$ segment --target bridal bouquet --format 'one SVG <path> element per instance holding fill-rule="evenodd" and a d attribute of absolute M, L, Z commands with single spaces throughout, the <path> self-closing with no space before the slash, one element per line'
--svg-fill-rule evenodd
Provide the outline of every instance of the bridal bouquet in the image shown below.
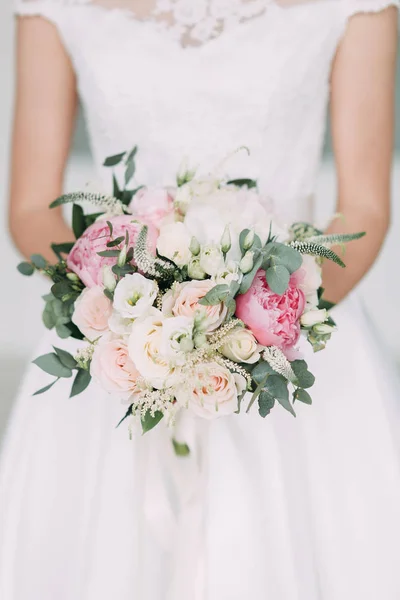
<path fill-rule="evenodd" d="M 257 402 L 260 416 L 265 418 L 277 403 L 295 416 L 295 401 L 311 404 L 309 391 L 315 381 L 299 349 L 300 339 L 308 340 L 315 351 L 322 350 L 336 328 L 327 310 L 332 306 L 322 299 L 321 262 L 328 259 L 344 267 L 342 260 L 330 247 L 360 238 L 363 234 L 329 236 L 302 222 L 284 228 L 273 218 L 268 201 L 258 193 L 255 181 L 222 179 L 214 175 L 200 179 L 194 171 L 184 170 L 178 175 L 175 187 L 127 189 L 135 171 L 135 150 L 108 158 L 104 165 L 125 169 L 124 186 L 119 185 L 114 171 L 114 196 L 89 193 L 70 194 L 60 197 L 51 206 L 73 203 L 73 228 L 77 242 L 52 246 L 59 262 L 50 265 L 41 255 L 33 255 L 30 262 L 19 264 L 19 271 L 30 276 L 36 269 L 51 278 L 53 283 L 50 293 L 44 297 L 43 322 L 48 329 L 55 328 L 60 338 L 74 337 L 83 341 L 75 356 L 59 348 L 35 360 L 36 365 L 57 379 L 36 393 L 46 392 L 59 378 L 74 378 L 71 395 L 80 394 L 93 378 L 105 391 L 128 404 L 126 416 L 137 416 L 145 433 L 164 419 L 173 424 L 177 412 L 184 409 L 208 420 L 249 409 Z M 80 205 L 82 201 L 95 205 L 97 213 L 86 215 Z M 177 451 L 184 454 L 189 449 L 177 445 Z"/>

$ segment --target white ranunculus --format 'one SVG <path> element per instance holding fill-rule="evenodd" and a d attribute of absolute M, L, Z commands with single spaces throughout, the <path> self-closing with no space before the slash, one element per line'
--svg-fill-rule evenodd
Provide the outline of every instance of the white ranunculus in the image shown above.
<path fill-rule="evenodd" d="M 171 364 L 178 365 L 184 365 L 186 360 L 186 354 L 194 349 L 193 337 L 194 319 L 187 317 L 173 317 L 163 320 L 161 348 L 162 354 L 169 360 Z"/>
<path fill-rule="evenodd" d="M 124 318 L 133 319 L 143 316 L 153 304 L 156 298 L 158 291 L 158 286 L 156 282 L 149 279 L 138 273 L 126 275 L 117 285 L 114 294 L 114 309 Z"/>
<path fill-rule="evenodd" d="M 171 366 L 170 361 L 162 354 L 163 337 L 162 333 L 165 320 L 161 312 L 156 310 L 152 310 L 152 314 L 142 319 L 136 320 L 132 327 L 131 333 L 128 344 L 129 354 L 135 365 L 142 377 L 156 389 L 161 389 L 173 385 L 177 381 L 178 372 L 175 366 Z"/>
<path fill-rule="evenodd" d="M 215 275 L 214 280 L 217 284 L 226 284 L 228 285 L 233 282 L 237 282 L 240 283 L 243 277 L 239 270 L 239 266 L 237 262 L 231 260 L 227 262 L 227 264 Z"/>
<path fill-rule="evenodd" d="M 200 257 L 200 266 L 209 276 L 214 276 L 223 268 L 224 264 L 224 259 L 223 255 L 219 246 L 213 244 L 201 246 Z"/>
<path fill-rule="evenodd" d="M 315 325 L 323 323 L 327 320 L 328 314 L 326 309 L 321 309 L 317 310 L 311 310 L 305 313 L 301 317 L 300 322 L 303 327 L 312 327 Z"/>
<path fill-rule="evenodd" d="M 186 227 L 182 222 L 176 222 L 165 225 L 161 228 L 157 243 L 157 250 L 160 255 L 173 261 L 177 266 L 182 267 L 188 264 L 192 256 L 190 249 L 190 247 L 192 236 Z"/>
<path fill-rule="evenodd" d="M 250 330 L 243 328 L 239 328 L 231 333 L 225 344 L 220 348 L 220 352 L 226 357 L 235 362 L 253 364 L 260 360 L 261 347 Z"/>

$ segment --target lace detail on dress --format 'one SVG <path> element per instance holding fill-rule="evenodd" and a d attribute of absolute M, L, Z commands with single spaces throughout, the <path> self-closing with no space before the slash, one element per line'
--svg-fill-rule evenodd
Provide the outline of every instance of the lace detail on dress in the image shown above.
<path fill-rule="evenodd" d="M 41 6 L 53 10 L 54 6 L 89 5 L 97 6 L 109 10 L 116 10 L 125 12 L 138 21 L 151 23 L 161 30 L 168 30 L 172 36 L 184 46 L 192 46 L 201 45 L 208 41 L 217 37 L 224 31 L 231 29 L 237 25 L 262 16 L 266 11 L 267 7 L 273 4 L 284 7 L 296 5 L 319 0 L 150 0 L 86 0 L 15 0 L 17 12 L 21 14 L 40 14 Z"/>

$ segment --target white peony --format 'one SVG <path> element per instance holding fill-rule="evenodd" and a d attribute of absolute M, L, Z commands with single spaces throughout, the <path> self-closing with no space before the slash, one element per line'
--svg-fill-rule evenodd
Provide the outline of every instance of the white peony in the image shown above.
<path fill-rule="evenodd" d="M 131 333 L 128 342 L 129 354 L 136 367 L 143 378 L 156 389 L 161 389 L 173 385 L 177 381 L 178 372 L 174 366 L 171 366 L 170 361 L 163 355 L 162 350 L 163 338 L 162 334 L 163 330 L 164 318 L 161 312 L 153 309 L 150 315 L 141 319 L 136 320 L 132 327 Z"/>
<path fill-rule="evenodd" d="M 224 267 L 224 258 L 219 246 L 214 244 L 210 244 L 201 247 L 200 256 L 200 266 L 204 271 L 207 275 L 214 276 Z"/>
<path fill-rule="evenodd" d="M 117 285 L 114 294 L 114 309 L 124 318 L 133 319 L 143 316 L 152 306 L 156 298 L 158 291 L 158 286 L 156 282 L 149 279 L 138 273 L 126 275 Z"/>
<path fill-rule="evenodd" d="M 180 316 L 163 320 L 161 348 L 162 354 L 169 360 L 171 364 L 177 365 L 181 365 L 185 364 L 186 358 L 186 354 L 194 349 L 193 336 L 194 318 Z"/>
<path fill-rule="evenodd" d="M 220 348 L 220 352 L 229 359 L 235 362 L 253 364 L 260 360 L 260 354 L 262 347 L 257 342 L 252 332 L 245 328 L 238 328 L 230 334 L 225 344 Z"/>
<path fill-rule="evenodd" d="M 188 264 L 192 256 L 190 249 L 190 245 L 192 236 L 186 227 L 182 222 L 176 222 L 165 225 L 161 228 L 159 237 L 157 243 L 157 250 L 160 255 L 173 261 L 177 266 L 182 267 Z"/>

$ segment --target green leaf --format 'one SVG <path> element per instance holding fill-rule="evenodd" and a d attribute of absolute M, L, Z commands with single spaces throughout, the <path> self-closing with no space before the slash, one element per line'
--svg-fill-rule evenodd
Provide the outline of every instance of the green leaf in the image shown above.
<path fill-rule="evenodd" d="M 296 417 L 296 414 L 291 403 L 289 399 L 277 398 L 277 400 L 282 407 L 289 412 L 295 417 Z"/>
<path fill-rule="evenodd" d="M 22 275 L 27 276 L 31 276 L 34 272 L 35 270 L 31 263 L 27 262 L 21 262 L 17 267 L 18 270 Z"/>
<path fill-rule="evenodd" d="M 121 194 L 121 200 L 124 205 L 127 206 L 129 205 L 132 199 L 135 194 L 135 190 L 129 190 L 125 189 Z"/>
<path fill-rule="evenodd" d="M 276 374 L 273 374 L 268 377 L 264 389 L 270 393 L 273 397 L 279 401 L 281 400 L 285 401 L 289 399 L 289 394 L 287 381 L 280 375 Z"/>
<path fill-rule="evenodd" d="M 113 196 L 116 198 L 121 200 L 121 191 L 116 177 L 114 173 L 113 176 Z"/>
<path fill-rule="evenodd" d="M 98 212 L 100 213 L 94 213 L 86 215 L 85 216 L 85 230 L 93 224 L 98 218 L 104 214 L 103 212 Z"/>
<path fill-rule="evenodd" d="M 191 454 L 190 453 L 190 449 L 188 445 L 184 443 L 178 443 L 174 438 L 172 441 L 174 449 L 176 455 L 180 457 L 186 457 Z"/>
<path fill-rule="evenodd" d="M 247 236 L 250 231 L 249 229 L 245 229 L 243 230 L 242 230 L 239 236 L 239 243 L 242 254 L 243 255 L 244 255 L 246 251 L 244 248 L 244 242 Z M 254 240 L 252 245 L 252 249 L 260 249 L 262 246 L 261 240 L 257 234 L 254 235 Z"/>
<path fill-rule="evenodd" d="M 225 301 L 229 297 L 230 293 L 230 289 L 228 285 L 224 284 L 218 284 L 209 291 L 204 297 L 199 300 L 199 304 L 206 306 L 212 306 L 217 305 Z"/>
<path fill-rule="evenodd" d="M 51 248 L 59 260 L 62 260 L 62 254 L 69 254 L 72 249 L 74 245 L 73 241 L 72 243 L 68 242 L 67 243 L 55 244 L 51 244 Z"/>
<path fill-rule="evenodd" d="M 133 405 L 134 404 L 130 405 L 126 413 L 122 419 L 119 422 L 116 427 L 117 428 L 130 416 L 133 414 Z"/>
<path fill-rule="evenodd" d="M 66 282 L 68 281 L 62 281 L 55 283 L 51 288 L 52 293 L 57 299 L 61 299 L 65 296 L 71 293 L 71 289 L 69 283 Z"/>
<path fill-rule="evenodd" d="M 264 381 L 266 377 L 271 375 L 276 374 L 270 365 L 267 362 L 263 361 L 257 364 L 253 369 L 251 374 L 254 381 L 258 385 Z"/>
<path fill-rule="evenodd" d="M 234 298 L 230 297 L 224 302 L 227 309 L 226 321 L 227 320 L 231 319 L 234 315 L 236 310 L 236 302 Z"/>
<path fill-rule="evenodd" d="M 70 322 L 67 324 L 66 325 L 70 331 L 70 336 L 75 339 L 79 340 L 83 340 L 84 338 L 84 336 L 75 324 L 71 322 Z"/>
<path fill-rule="evenodd" d="M 163 416 L 164 416 L 162 412 L 158 411 L 155 412 L 154 416 L 152 416 L 151 412 L 147 411 L 145 415 L 142 417 L 141 421 L 143 434 L 144 434 L 151 430 L 162 420 Z"/>
<path fill-rule="evenodd" d="M 266 280 L 270 288 L 275 294 L 282 295 L 285 293 L 288 287 L 290 278 L 290 273 L 286 267 L 282 265 L 276 265 L 268 268 L 266 272 Z"/>
<path fill-rule="evenodd" d="M 136 167 L 135 168 L 135 163 L 134 161 L 127 163 L 127 167 L 125 173 L 125 186 L 127 186 L 133 177 L 135 173 Z"/>
<path fill-rule="evenodd" d="M 258 398 L 259 412 L 260 416 L 264 418 L 269 415 L 271 411 L 275 404 L 275 398 L 268 393 L 267 391 L 263 390 L 260 394 Z"/>
<path fill-rule="evenodd" d="M 47 265 L 47 262 L 42 255 L 38 254 L 35 254 L 31 255 L 31 261 L 36 268 L 39 269 L 45 269 Z"/>
<path fill-rule="evenodd" d="M 110 248 L 117 246 L 123 242 L 125 238 L 124 236 L 121 236 L 107 243 L 107 247 Z"/>
<path fill-rule="evenodd" d="M 257 188 L 257 181 L 252 179 L 244 178 L 240 179 L 237 179 L 231 180 L 227 182 L 227 185 L 234 185 L 238 187 L 246 187 L 250 189 L 255 188 Z"/>
<path fill-rule="evenodd" d="M 69 329 L 66 325 L 67 322 L 68 324 L 68 318 L 65 323 L 57 323 L 55 327 L 57 335 L 62 339 L 66 339 L 70 337 L 71 333 Z"/>
<path fill-rule="evenodd" d="M 104 161 L 103 166 L 108 167 L 112 167 L 116 166 L 121 163 L 127 152 L 123 152 L 109 157 Z"/>
<path fill-rule="evenodd" d="M 70 398 L 71 398 L 83 392 L 87 388 L 91 381 L 91 377 L 90 372 L 84 369 L 78 369 L 77 373 L 74 380 L 71 391 Z"/>
<path fill-rule="evenodd" d="M 301 267 L 303 260 L 300 253 L 290 246 L 276 242 L 274 242 L 267 245 L 265 258 L 271 261 L 272 266 L 281 265 L 285 267 L 291 273 L 293 273 Z"/>
<path fill-rule="evenodd" d="M 54 349 L 57 355 L 64 366 L 70 369 L 74 369 L 76 368 L 78 363 L 76 361 L 72 355 L 68 352 L 62 349 L 53 346 Z"/>
<path fill-rule="evenodd" d="M 43 311 L 42 316 L 42 320 L 46 328 L 50 330 L 54 328 L 56 324 L 56 319 L 50 303 L 48 303 Z"/>
<path fill-rule="evenodd" d="M 49 374 L 57 377 L 68 378 L 72 376 L 72 370 L 64 366 L 56 353 L 51 353 L 46 355 L 40 356 L 32 362 L 44 371 Z"/>
<path fill-rule="evenodd" d="M 296 360 L 292 362 L 291 361 L 291 365 L 299 384 L 303 388 L 309 388 L 313 386 L 315 382 L 315 378 L 313 374 L 308 371 L 308 367 L 307 363 L 303 360 Z"/>
<path fill-rule="evenodd" d="M 336 305 L 336 304 L 322 298 L 320 298 L 318 306 L 319 309 L 325 309 L 329 311 L 329 310 L 333 309 Z"/>
<path fill-rule="evenodd" d="M 312 399 L 310 395 L 306 390 L 299 388 L 294 391 L 293 396 L 293 401 L 297 400 L 304 403 L 308 405 L 312 405 Z"/>
<path fill-rule="evenodd" d="M 110 290 L 104 289 L 103 292 L 106 297 L 113 302 L 114 298 L 114 294 Z"/>
<path fill-rule="evenodd" d="M 244 294 L 249 290 L 253 282 L 257 272 L 260 268 L 262 263 L 263 258 L 262 258 L 261 253 L 255 260 L 253 269 L 248 273 L 244 275 L 241 283 L 239 293 Z"/>
<path fill-rule="evenodd" d="M 86 224 L 85 219 L 83 208 L 77 204 L 73 204 L 72 211 L 72 228 L 76 239 L 80 238 L 84 232 L 86 228 Z"/>
<path fill-rule="evenodd" d="M 36 391 L 33 395 L 34 396 L 36 396 L 46 392 L 52 388 L 57 381 L 59 381 L 59 378 L 58 378 L 53 381 L 53 382 L 46 386 Z"/>
<path fill-rule="evenodd" d="M 104 257 L 118 257 L 120 253 L 120 250 L 105 250 L 107 251 L 102 251 L 97 253 L 99 256 Z"/>
<path fill-rule="evenodd" d="M 132 162 L 135 158 L 138 150 L 138 146 L 136 144 L 130 152 L 127 158 L 126 163 L 128 164 Z"/>

